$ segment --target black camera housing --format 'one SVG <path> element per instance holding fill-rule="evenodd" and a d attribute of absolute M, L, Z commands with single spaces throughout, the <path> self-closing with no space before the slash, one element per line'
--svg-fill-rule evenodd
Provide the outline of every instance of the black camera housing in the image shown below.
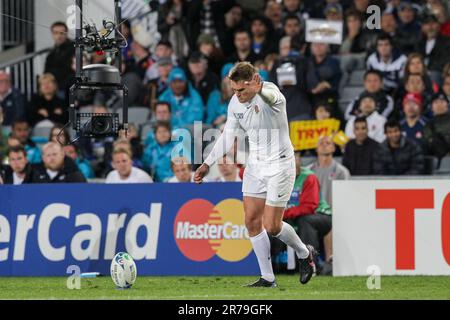
<path fill-rule="evenodd" d="M 96 137 L 94 138 L 109 137 L 111 136 L 116 137 L 118 134 L 120 129 L 119 116 L 117 113 L 107 113 L 103 114 L 91 113 L 78 113 L 76 116 L 76 131 L 81 132 L 83 137 Z"/>

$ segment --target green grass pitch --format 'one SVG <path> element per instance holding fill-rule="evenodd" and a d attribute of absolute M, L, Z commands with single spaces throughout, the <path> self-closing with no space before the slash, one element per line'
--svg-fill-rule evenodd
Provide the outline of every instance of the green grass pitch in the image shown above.
<path fill-rule="evenodd" d="M 369 290 L 366 285 L 367 277 L 315 277 L 306 285 L 300 285 L 296 275 L 281 275 L 277 277 L 279 288 L 245 288 L 241 286 L 252 281 L 256 277 L 138 277 L 134 286 L 128 290 L 116 290 L 110 277 L 104 277 L 89 279 L 81 279 L 81 290 L 68 290 L 66 284 L 67 278 L 0 278 L 0 299 L 153 299 L 183 300 L 188 299 L 203 300 L 207 299 L 222 300 L 248 299 L 253 300 L 276 299 L 446 299 L 450 299 L 450 276 L 381 276 L 381 290 Z"/>

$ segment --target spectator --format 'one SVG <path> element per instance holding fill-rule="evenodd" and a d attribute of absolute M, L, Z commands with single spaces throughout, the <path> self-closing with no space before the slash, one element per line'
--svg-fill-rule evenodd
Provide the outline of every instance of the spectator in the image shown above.
<path fill-rule="evenodd" d="M 429 4 L 431 11 L 436 17 L 441 26 L 440 29 L 440 34 L 447 37 L 450 37 L 450 22 L 448 18 L 448 13 L 442 1 L 432 1 L 434 2 L 429 2 Z"/>
<path fill-rule="evenodd" d="M 196 91 L 188 81 L 185 73 L 183 69 L 176 67 L 169 73 L 169 81 L 170 85 L 168 89 L 161 95 L 159 100 L 169 102 L 171 106 L 172 116 L 172 127 L 176 128 L 185 127 L 189 125 L 193 125 L 195 121 L 202 121 L 203 119 L 204 108 L 200 94 Z"/>
<path fill-rule="evenodd" d="M 270 79 L 279 86 L 286 99 L 287 115 L 289 121 L 311 119 L 312 110 L 310 96 L 314 88 L 317 88 L 319 81 L 312 61 L 301 56 L 290 53 L 291 48 L 288 48 L 285 53 L 280 56 L 274 63 L 270 75 Z M 280 41 L 281 45 L 285 38 Z"/>
<path fill-rule="evenodd" d="M 150 104 L 153 108 L 158 98 L 163 92 L 169 88 L 169 82 L 168 78 L 170 73 L 173 68 L 173 62 L 171 58 L 165 57 L 167 58 L 160 58 L 157 63 L 157 66 L 159 77 L 149 82 L 150 92 L 149 96 Z"/>
<path fill-rule="evenodd" d="M 425 64 L 422 56 L 418 53 L 411 53 L 408 57 L 405 67 L 405 79 L 409 79 L 408 78 L 410 74 L 417 74 L 422 76 L 422 80 L 424 81 L 425 89 L 426 94 L 432 95 L 438 91 L 439 87 L 437 83 L 430 78 L 429 73 Z"/>
<path fill-rule="evenodd" d="M 1 106 L 0 109 L 0 167 L 3 162 L 4 158 L 3 160 L 5 154 L 7 150 L 7 136 L 4 131 L 2 126 L 3 118 L 3 112 Z"/>
<path fill-rule="evenodd" d="M 184 183 L 193 182 L 194 174 L 192 166 L 187 158 L 183 157 L 176 157 L 178 158 L 173 158 L 171 161 L 171 168 L 174 175 L 174 176 L 167 181 L 170 183 Z"/>
<path fill-rule="evenodd" d="M 447 99 L 449 99 L 450 101 L 450 74 L 443 76 L 443 81 L 442 90 L 445 95 L 446 95 Z"/>
<path fill-rule="evenodd" d="M 399 88 L 395 94 L 396 106 L 393 115 L 394 118 L 399 119 L 403 116 L 403 101 L 404 97 L 408 94 L 415 94 L 421 97 L 423 101 L 423 105 L 425 106 L 429 105 L 429 101 L 431 96 L 433 95 L 433 91 L 426 91 L 426 88 L 424 79 L 421 75 L 417 74 L 408 74 L 405 78 L 405 83 L 404 88 Z M 431 116 L 429 110 L 422 110 L 426 116 Z"/>
<path fill-rule="evenodd" d="M 363 29 L 362 22 L 362 16 L 357 10 L 351 10 L 346 12 L 345 16 L 346 34 L 343 40 L 343 42 L 339 49 L 339 54 L 354 54 L 363 53 L 369 50 L 372 45 L 370 40 L 369 33 Z"/>
<path fill-rule="evenodd" d="M 63 147 L 66 158 L 67 157 L 73 160 L 77 166 L 79 171 L 81 172 L 86 179 L 91 179 L 95 178 L 94 170 L 93 169 L 90 163 L 90 162 L 85 159 L 84 159 L 79 155 L 80 151 L 77 145 L 75 144 L 68 144 Z"/>
<path fill-rule="evenodd" d="M 209 70 L 215 74 L 215 75 L 219 75 L 224 61 L 224 57 L 221 49 L 216 46 L 214 40 L 211 36 L 207 34 L 203 34 L 198 37 L 197 43 L 197 47 L 199 52 L 204 56 L 207 61 L 208 66 Z"/>
<path fill-rule="evenodd" d="M 189 45 L 186 35 L 187 25 L 187 19 L 188 3 L 184 0 L 175 0 L 171 1 L 167 1 L 160 6 L 160 10 L 158 14 L 158 29 L 161 34 L 163 40 L 167 40 L 172 43 L 174 52 L 177 57 L 184 57 L 188 55 Z"/>
<path fill-rule="evenodd" d="M 144 79 L 147 73 L 155 62 L 151 57 L 150 48 L 152 40 L 150 35 L 147 33 L 142 31 L 138 31 L 138 32 L 134 34 L 134 40 L 130 46 L 134 59 L 135 70 L 139 75 L 141 79 Z"/>
<path fill-rule="evenodd" d="M 357 117 L 354 122 L 354 126 L 353 130 L 355 138 L 351 140 L 346 144 L 343 159 L 343 164 L 349 171 L 352 176 L 365 175 L 374 175 L 374 155 L 379 147 L 379 143 L 368 136 L 369 128 L 367 120 L 365 117 Z"/>
<path fill-rule="evenodd" d="M 286 36 L 290 37 L 291 41 L 296 41 L 299 47 L 299 51 L 304 54 L 306 47 L 305 38 L 304 31 L 303 33 L 301 22 L 297 15 L 293 14 L 286 16 L 283 21 L 283 35 Z"/>
<path fill-rule="evenodd" d="M 264 13 L 264 16 L 270 20 L 271 22 L 271 26 L 272 30 L 274 30 L 275 37 L 279 38 L 281 37 L 283 33 L 282 14 L 282 8 L 283 10 L 281 3 L 274 0 L 270 0 L 266 2 Z"/>
<path fill-rule="evenodd" d="M 288 15 L 296 15 L 301 20 L 302 24 L 303 26 L 305 22 L 305 20 L 309 18 L 311 13 L 309 11 L 301 0 L 283 0 L 283 10 L 282 15 L 283 19 Z"/>
<path fill-rule="evenodd" d="M 351 117 L 346 126 L 345 130 L 345 134 L 351 139 L 355 138 L 354 131 L 354 123 L 357 116 L 361 116 L 365 117 L 368 124 L 368 136 L 376 141 L 380 143 L 384 141 L 385 137 L 384 130 L 384 125 L 386 122 L 386 118 L 379 114 L 377 110 L 376 100 L 377 99 L 370 94 L 368 94 L 360 98 L 359 111 L 357 115 Z"/>
<path fill-rule="evenodd" d="M 317 75 L 319 83 L 311 92 L 314 94 L 316 99 L 325 99 L 333 101 L 333 106 L 337 108 L 338 94 L 339 85 L 342 74 L 339 61 L 330 55 L 328 44 L 322 43 L 311 43 L 311 61 L 314 66 L 314 70 Z"/>
<path fill-rule="evenodd" d="M 23 146 L 17 146 L 9 149 L 7 154 L 9 159 L 9 166 L 6 167 L 3 176 L 3 183 L 6 184 L 19 185 L 29 183 L 31 183 L 33 173 L 33 169 L 28 161 L 26 152 Z"/>
<path fill-rule="evenodd" d="M 449 154 L 450 150 L 450 124 L 449 101 L 446 95 L 442 93 L 437 93 L 432 100 L 432 106 L 433 118 L 425 125 L 424 132 L 425 148 L 428 154 L 438 157 L 439 159 Z"/>
<path fill-rule="evenodd" d="M 30 108 L 28 115 L 29 121 L 32 126 L 36 125 L 39 122 L 45 120 L 49 120 L 54 123 L 66 124 L 68 120 L 68 112 L 66 102 L 57 96 L 57 84 L 55 78 L 52 74 L 43 74 L 39 79 L 39 95 L 34 95 L 31 101 Z"/>
<path fill-rule="evenodd" d="M 54 43 L 54 47 L 47 57 L 45 64 L 44 72 L 52 74 L 55 78 L 57 88 L 64 90 L 67 86 L 70 80 L 74 75 L 74 72 L 71 67 L 72 59 L 75 53 L 75 49 L 74 42 L 68 38 L 68 26 L 63 22 L 56 22 L 51 25 L 51 30 Z"/>
<path fill-rule="evenodd" d="M 263 59 L 267 54 L 276 52 L 277 48 L 275 43 L 278 43 L 278 39 L 274 39 L 274 33 L 272 29 L 270 21 L 263 16 L 257 16 L 252 19 L 250 26 L 253 41 L 252 45 L 253 51 L 258 57 L 258 59 Z"/>
<path fill-rule="evenodd" d="M 312 245 L 316 248 L 321 248 L 322 243 L 325 250 L 325 263 L 328 264 L 326 269 L 331 270 L 332 254 L 332 227 L 331 208 L 321 197 L 320 185 L 318 179 L 312 171 L 301 166 L 301 161 L 299 151 L 295 153 L 296 162 L 296 171 L 297 175 L 292 193 L 283 217 L 286 220 L 291 224 L 297 227 L 299 235 L 304 242 Z"/>
<path fill-rule="evenodd" d="M 392 11 L 387 10 L 382 13 L 381 22 L 381 32 L 387 34 L 391 37 L 394 47 L 399 49 L 403 54 L 408 54 L 414 51 L 416 45 L 417 39 L 417 35 L 406 33 L 402 31 L 398 28 L 398 24 L 395 15 Z"/>
<path fill-rule="evenodd" d="M 174 54 L 172 44 L 168 41 L 159 41 L 155 48 L 155 52 L 152 57 L 152 60 L 156 62 L 151 65 L 147 70 L 144 78 L 144 82 L 148 82 L 156 79 L 160 77 L 159 70 L 158 66 L 159 66 L 157 62 L 161 59 L 170 59 L 173 65 L 177 65 L 177 59 Z"/>
<path fill-rule="evenodd" d="M 171 129 L 169 123 L 160 121 L 156 125 L 154 131 L 156 142 L 147 146 L 144 151 L 144 154 L 142 160 L 144 167 L 149 169 L 151 171 L 156 182 L 166 182 L 169 178 L 173 177 L 171 166 L 171 160 L 173 148 L 175 147 L 175 142 L 171 141 Z"/>
<path fill-rule="evenodd" d="M 367 70 L 364 75 L 364 90 L 359 97 L 353 100 L 348 106 L 345 112 L 345 119 L 349 120 L 353 114 L 357 116 L 361 98 L 369 94 L 375 98 L 377 106 L 377 110 L 380 114 L 386 118 L 390 116 L 394 109 L 394 101 L 391 96 L 387 94 L 383 89 L 383 80 L 382 76 L 380 72 L 375 70 Z"/>
<path fill-rule="evenodd" d="M 395 120 L 389 120 L 385 125 L 386 140 L 383 142 L 375 155 L 375 174 L 382 175 L 417 175 L 422 174 L 424 167 L 424 159 L 422 150 L 415 142 L 402 135 L 400 123 Z"/>
<path fill-rule="evenodd" d="M 317 148 L 317 161 L 306 168 L 314 172 L 318 179 L 322 194 L 323 199 L 332 207 L 332 180 L 347 180 L 350 176 L 349 170 L 333 159 L 333 155 L 336 150 L 335 144 L 334 144 L 329 136 L 322 136 L 319 140 Z"/>
<path fill-rule="evenodd" d="M 208 68 L 208 61 L 202 54 L 198 52 L 193 52 L 188 61 L 188 65 L 191 83 L 192 83 L 194 88 L 197 90 L 201 97 L 204 105 L 206 105 L 208 100 L 209 96 L 213 90 L 218 90 L 220 81 L 218 77 L 212 72 Z"/>
<path fill-rule="evenodd" d="M 218 168 L 220 173 L 220 177 L 215 181 L 222 182 L 241 182 L 242 180 L 239 175 L 240 168 L 239 170 L 238 166 L 234 162 L 229 156 L 224 156 L 222 159 L 221 163 L 218 163 Z"/>
<path fill-rule="evenodd" d="M 36 164 L 41 162 L 41 153 L 39 149 L 36 145 L 31 139 L 31 131 L 28 123 L 26 120 L 22 120 L 18 119 L 20 120 L 15 120 L 12 124 L 11 138 L 17 139 L 19 143 L 23 145 L 27 153 L 28 161 L 32 164 Z"/>
<path fill-rule="evenodd" d="M 146 138 L 144 142 L 144 148 L 148 147 L 150 145 L 154 144 L 155 142 L 154 130 L 157 123 L 163 121 L 161 122 L 166 122 L 171 123 L 171 107 L 169 103 L 163 101 L 159 101 L 156 105 L 149 124 L 151 125 L 151 129 L 148 133 Z"/>
<path fill-rule="evenodd" d="M 219 46 L 218 26 L 218 22 L 224 11 L 224 2 L 220 1 L 202 0 L 193 0 L 189 2 L 188 8 L 186 29 L 187 39 L 191 49 L 196 47 L 196 42 L 200 34 L 210 34 L 213 38 L 217 46 Z"/>
<path fill-rule="evenodd" d="M 410 139 L 415 141 L 418 145 L 423 146 L 423 130 L 428 118 L 422 117 L 423 105 L 423 99 L 421 95 L 410 93 L 405 96 L 403 100 L 403 112 L 406 116 L 400 120 L 401 129 L 403 134 Z"/>
<path fill-rule="evenodd" d="M 384 88 L 388 93 L 392 93 L 397 87 L 400 79 L 402 77 L 407 58 L 397 49 L 393 47 L 391 36 L 384 34 L 380 34 L 376 42 L 376 51 L 369 56 L 367 60 L 367 70 L 378 70 L 383 76 Z"/>
<path fill-rule="evenodd" d="M 112 158 L 112 165 L 114 170 L 108 174 L 105 183 L 108 184 L 117 184 L 140 183 L 152 183 L 153 181 L 151 177 L 144 171 L 138 168 L 133 166 L 132 158 L 132 154 L 128 148 L 118 148 L 113 151 Z"/>
<path fill-rule="evenodd" d="M 222 50 L 225 57 L 230 56 L 233 52 L 235 48 L 234 43 L 234 35 L 237 30 L 242 29 L 243 25 L 243 11 L 241 6 L 233 1 L 230 1 L 231 3 L 229 8 L 223 12 L 225 12 L 223 20 L 220 20 L 219 25 L 219 36 L 220 46 Z"/>
<path fill-rule="evenodd" d="M 448 54 L 450 47 L 450 39 L 438 33 L 440 30 L 440 25 L 437 19 L 434 15 L 425 15 L 422 21 L 422 28 L 423 38 L 417 44 L 416 51 L 422 54 L 425 59 L 425 64 L 430 72 L 431 77 L 435 82 L 441 83 L 440 75 L 446 63 L 450 61 Z"/>
<path fill-rule="evenodd" d="M 48 141 L 55 142 L 56 142 L 64 146 L 70 143 L 71 143 L 71 139 L 70 134 L 64 126 L 60 124 L 56 124 L 50 131 Z"/>
<path fill-rule="evenodd" d="M 238 62 L 247 61 L 253 64 L 258 58 L 258 57 L 253 50 L 252 45 L 252 41 L 251 34 L 247 30 L 243 29 L 238 29 L 234 34 L 234 44 L 235 50 L 226 60 L 226 62 L 234 63 Z"/>
<path fill-rule="evenodd" d="M 227 114 L 228 104 L 234 94 L 229 81 L 227 77 L 222 79 L 221 86 L 221 90 L 215 90 L 210 94 L 207 105 L 207 116 L 206 123 L 217 127 L 224 123 L 225 123 Z"/>
<path fill-rule="evenodd" d="M 420 24 L 416 18 L 416 14 L 411 2 L 407 1 L 402 1 L 399 6 L 398 16 L 399 20 L 398 28 L 398 32 L 402 34 L 408 34 L 416 39 L 420 38 L 421 28 Z"/>
<path fill-rule="evenodd" d="M 53 142 L 48 142 L 42 149 L 43 154 L 42 155 L 43 162 L 37 165 L 33 171 L 32 179 L 32 183 L 84 183 L 86 180 L 72 159 L 65 157 L 63 147 L 57 143 Z"/>
<path fill-rule="evenodd" d="M 332 109 L 330 105 L 325 101 L 320 101 L 322 102 L 317 103 L 314 109 L 314 115 L 316 120 L 324 120 L 331 119 Z"/>
<path fill-rule="evenodd" d="M 343 9 L 341 5 L 337 2 L 332 2 L 334 3 L 329 3 L 325 6 L 324 13 L 325 19 L 329 21 L 335 21 L 342 22 L 343 20 Z"/>
<path fill-rule="evenodd" d="M 20 119 L 24 117 L 27 106 L 27 102 L 25 97 L 23 95 L 18 89 L 12 87 L 10 74 L 4 71 L 0 70 L 0 107 L 3 112 L 3 126 L 10 126 L 14 120 Z"/>

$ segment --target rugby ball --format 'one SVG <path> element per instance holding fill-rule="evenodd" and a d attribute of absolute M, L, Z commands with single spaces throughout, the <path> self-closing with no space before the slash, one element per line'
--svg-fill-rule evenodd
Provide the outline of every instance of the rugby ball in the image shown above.
<path fill-rule="evenodd" d="M 111 277 L 114 283 L 118 288 L 123 289 L 127 289 L 131 287 L 136 281 L 137 273 L 136 265 L 132 257 L 128 253 L 124 252 L 118 252 L 112 260 L 110 269 L 111 273 Z"/>

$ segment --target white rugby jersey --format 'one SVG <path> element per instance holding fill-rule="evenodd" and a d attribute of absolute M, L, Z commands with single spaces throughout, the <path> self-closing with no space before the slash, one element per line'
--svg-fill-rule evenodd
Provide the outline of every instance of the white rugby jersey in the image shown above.
<path fill-rule="evenodd" d="M 232 97 L 228 107 L 228 112 L 227 121 L 222 134 L 214 146 L 209 156 L 205 159 L 205 163 L 210 166 L 228 152 L 232 148 L 236 136 L 243 141 L 246 133 L 248 135 L 249 145 L 249 156 L 248 161 L 267 162 L 275 162 L 279 160 L 293 156 L 294 150 L 289 135 L 289 128 L 286 110 L 286 99 L 275 84 L 268 82 L 263 82 L 263 86 L 261 92 L 255 96 L 252 100 L 246 103 L 240 103 L 236 95 Z"/>

